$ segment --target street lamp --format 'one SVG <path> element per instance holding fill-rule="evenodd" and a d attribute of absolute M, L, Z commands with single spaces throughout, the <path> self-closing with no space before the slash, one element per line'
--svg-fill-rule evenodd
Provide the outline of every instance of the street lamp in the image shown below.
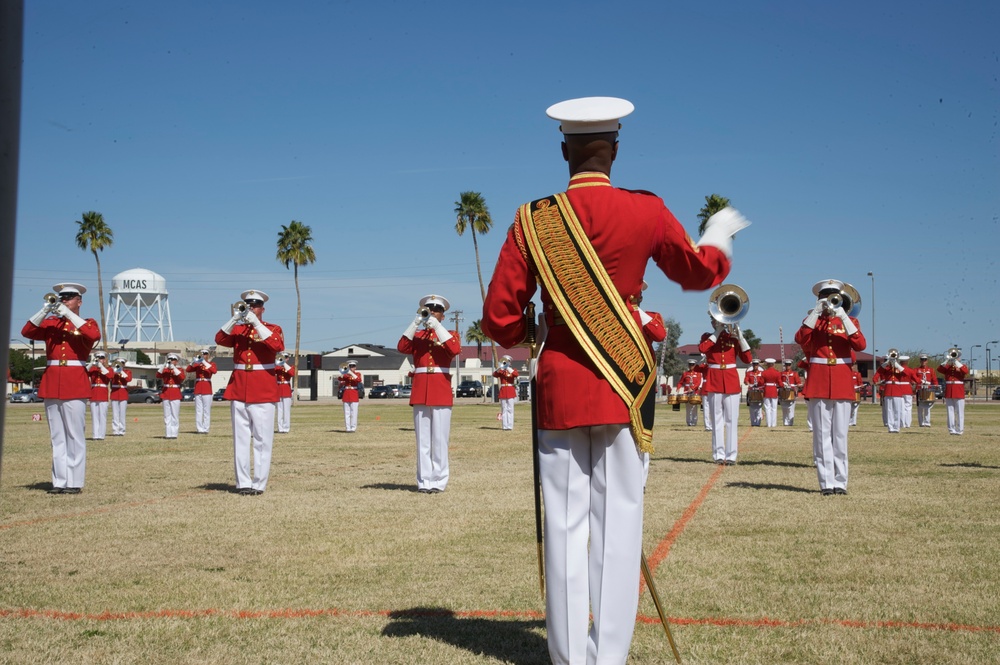
<path fill-rule="evenodd" d="M 976 388 L 976 384 L 973 365 L 974 361 L 974 350 L 977 348 L 982 348 L 982 345 L 977 344 L 970 347 L 969 372 L 972 378 L 973 396 L 973 400 L 977 392 Z"/>
<path fill-rule="evenodd" d="M 875 333 L 875 285 L 874 272 L 870 270 L 867 274 L 871 279 L 871 288 L 872 292 L 871 303 L 871 348 L 873 349 L 872 368 L 872 380 L 874 385 L 874 376 L 877 364 L 877 353 Z M 873 387 L 872 396 L 872 400 L 873 404 L 877 403 L 876 392 Z"/>
<path fill-rule="evenodd" d="M 986 380 L 987 389 L 987 393 L 989 393 L 989 387 L 991 384 L 991 360 L 990 345 L 1000 343 L 1000 340 L 992 340 L 994 341 L 987 342 L 985 346 L 986 360 L 987 379 Z M 989 397 L 989 394 L 986 396 Z"/>

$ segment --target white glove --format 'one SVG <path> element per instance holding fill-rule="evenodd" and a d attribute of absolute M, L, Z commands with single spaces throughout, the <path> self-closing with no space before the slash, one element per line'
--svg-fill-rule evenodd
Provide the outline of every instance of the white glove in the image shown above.
<path fill-rule="evenodd" d="M 645 311 L 640 308 L 637 308 L 637 313 L 638 311 L 640 321 L 640 325 L 644 326 L 653 320 L 651 316 L 648 315 Z"/>
<path fill-rule="evenodd" d="M 246 322 L 250 325 L 256 326 L 260 321 L 256 314 L 252 310 L 248 309 L 243 317 Z"/>
<path fill-rule="evenodd" d="M 834 313 L 842 322 L 848 335 L 852 335 L 858 332 L 858 329 L 842 307 L 837 307 Z"/>
<path fill-rule="evenodd" d="M 451 332 L 447 330 L 437 318 L 433 317 L 429 317 L 428 324 L 435 333 L 440 342 L 444 342 L 450 339 L 452 336 Z"/>
<path fill-rule="evenodd" d="M 425 318 L 418 314 L 413 321 L 404 332 L 403 336 L 411 340 L 414 338 L 414 335 L 418 327 L 423 324 L 426 320 Z"/>
<path fill-rule="evenodd" d="M 714 246 L 724 253 L 728 258 L 732 259 L 732 237 L 739 231 L 752 224 L 735 209 L 731 207 L 727 207 L 713 215 L 707 220 L 704 233 L 696 245 L 700 247 L 707 246 Z"/>
<path fill-rule="evenodd" d="M 60 315 L 70 321 L 78 330 L 83 327 L 86 323 L 85 319 L 84 319 L 67 308 L 61 302 L 59 306 Z"/>
<path fill-rule="evenodd" d="M 110 373 L 109 372 L 108 368 L 102 364 L 99 364 L 100 371 L 102 375 L 106 376 Z"/>
<path fill-rule="evenodd" d="M 804 322 L 804 325 L 809 328 L 814 329 L 819 317 L 823 313 L 824 307 L 824 301 L 820 300 L 816 304 L 814 308 L 807 317 Z"/>
<path fill-rule="evenodd" d="M 50 306 L 46 305 L 28 320 L 36 326 L 40 326 L 44 319 L 49 315 L 50 311 L 49 307 Z"/>
<path fill-rule="evenodd" d="M 740 344 L 741 351 L 745 352 L 750 350 L 749 344 L 745 338 L 743 334 L 742 329 L 736 324 L 735 328 Z"/>
<path fill-rule="evenodd" d="M 221 329 L 227 335 L 231 333 L 236 324 L 242 320 L 242 316 L 238 314 L 233 314 L 230 320 L 223 325 Z"/>

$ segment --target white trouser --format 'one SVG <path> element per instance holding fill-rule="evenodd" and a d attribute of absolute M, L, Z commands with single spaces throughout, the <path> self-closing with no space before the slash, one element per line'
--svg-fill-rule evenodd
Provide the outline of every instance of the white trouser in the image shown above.
<path fill-rule="evenodd" d="M 113 435 L 124 435 L 126 430 L 126 424 L 127 400 L 111 400 L 112 410 L 112 431 Z"/>
<path fill-rule="evenodd" d="M 107 423 L 107 419 L 108 401 L 92 401 L 91 404 L 93 439 L 98 440 L 102 440 L 106 437 Z"/>
<path fill-rule="evenodd" d="M 616 424 L 561 430 L 539 430 L 540 475 L 544 499 L 544 541 L 546 576 L 546 618 L 549 654 L 553 664 L 625 664 L 628 655 L 635 624 L 638 601 L 643 511 L 642 461 L 627 425 Z"/>
<path fill-rule="evenodd" d="M 795 405 L 795 401 L 785 401 L 781 403 L 782 409 L 783 425 L 788 426 L 794 426 Z"/>
<path fill-rule="evenodd" d="M 777 397 L 764 399 L 764 407 L 766 418 L 766 426 L 770 428 L 777 426 L 777 405 L 778 401 Z"/>
<path fill-rule="evenodd" d="M 231 410 L 234 446 L 234 458 L 237 489 L 251 488 L 263 491 L 267 485 L 271 461 L 276 403 L 249 403 L 238 401 L 231 401 Z M 251 453 L 253 462 L 253 472 L 251 477 Z"/>
<path fill-rule="evenodd" d="M 286 433 L 290 432 L 290 422 L 292 402 L 291 397 L 280 397 L 277 406 L 277 431 L 280 433 Z"/>
<path fill-rule="evenodd" d="M 502 428 L 504 430 L 512 430 L 514 423 L 514 398 L 500 399 Z"/>
<path fill-rule="evenodd" d="M 912 416 L 913 394 L 911 393 L 903 396 L 903 405 L 901 417 L 901 427 L 906 428 L 910 428 L 912 424 Z"/>
<path fill-rule="evenodd" d="M 849 423 L 852 427 L 857 425 L 857 415 L 860 402 L 853 402 L 853 400 L 851 404 L 850 419 Z"/>
<path fill-rule="evenodd" d="M 889 421 L 888 418 L 888 411 L 887 402 L 888 398 L 883 394 L 881 404 L 881 411 L 883 423 L 884 426 L 888 426 Z"/>
<path fill-rule="evenodd" d="M 964 410 L 965 398 L 958 399 L 946 398 L 945 400 L 947 411 L 947 424 L 949 433 L 960 435 L 964 433 Z"/>
<path fill-rule="evenodd" d="M 196 428 L 197 433 L 208 433 L 210 429 L 212 401 L 213 397 L 211 394 L 197 394 L 193 397 L 195 402 Z"/>
<path fill-rule="evenodd" d="M 812 411 L 809 407 L 810 400 L 806 402 L 807 414 L 807 427 L 810 432 L 814 432 L 813 426 Z"/>
<path fill-rule="evenodd" d="M 753 427 L 759 427 L 762 423 L 762 419 L 763 403 L 748 402 L 748 406 L 750 421 L 750 425 Z"/>
<path fill-rule="evenodd" d="M 886 425 L 890 433 L 898 433 L 902 425 L 902 421 L 904 404 L 902 396 L 887 396 L 883 398 L 883 407 L 885 411 L 886 419 Z"/>
<path fill-rule="evenodd" d="M 698 422 L 698 414 L 700 406 L 701 405 L 688 403 L 686 406 L 686 424 L 689 426 L 696 426 Z"/>
<path fill-rule="evenodd" d="M 416 480 L 418 489 L 428 489 L 445 490 L 449 477 L 448 445 L 450 432 L 451 407 L 437 407 L 422 405 L 413 406 L 414 426 L 416 434 L 417 454 Z"/>
<path fill-rule="evenodd" d="M 847 443 L 851 401 L 811 398 L 809 402 L 809 410 L 813 426 L 813 445 L 814 461 L 817 471 L 820 489 L 846 489 L 848 480 L 848 456 Z"/>
<path fill-rule="evenodd" d="M 86 460 L 86 441 L 85 432 L 87 403 L 85 399 L 67 400 L 45 399 L 44 403 L 50 434 L 53 455 L 52 470 L 52 484 L 54 488 L 80 488 L 84 487 Z"/>
<path fill-rule="evenodd" d="M 737 456 L 738 436 L 737 427 L 738 413 L 740 401 L 740 394 L 707 393 L 705 397 L 708 407 L 706 414 L 706 420 L 712 423 L 712 435 L 713 461 L 735 461 Z"/>
<path fill-rule="evenodd" d="M 164 417 L 165 431 L 165 438 L 177 438 L 179 430 L 179 420 L 180 400 L 163 400 L 162 404 Z"/>
<path fill-rule="evenodd" d="M 918 422 L 920 427 L 930 427 L 931 425 L 930 413 L 934 403 L 930 401 L 920 401 L 918 404 Z"/>
<path fill-rule="evenodd" d="M 343 407 L 345 422 L 345 428 L 347 432 L 353 432 L 357 430 L 358 402 L 344 402 Z"/>

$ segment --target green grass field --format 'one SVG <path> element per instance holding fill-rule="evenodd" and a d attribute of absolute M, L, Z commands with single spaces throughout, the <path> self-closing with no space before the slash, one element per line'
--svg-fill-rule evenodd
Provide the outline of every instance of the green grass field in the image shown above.
<path fill-rule="evenodd" d="M 362 401 L 357 434 L 345 434 L 339 404 L 296 404 L 291 434 L 276 436 L 270 485 L 260 498 L 235 495 L 228 404 L 215 405 L 211 435 L 194 435 L 192 405 L 182 406 L 180 439 L 165 441 L 159 406 L 130 405 L 127 437 L 88 443 L 87 484 L 81 496 L 49 496 L 51 455 L 46 424 L 30 420 L 41 405 L 8 405 L 0 503 L 0 663 L 547 663 L 543 608 L 536 573 L 528 408 L 518 404 L 516 431 L 501 433 L 494 406 L 472 402 L 455 406 L 451 440 L 451 483 L 439 496 L 416 493 L 412 413 L 402 400 L 379 402 Z M 646 503 L 645 548 L 685 663 L 771 664 L 776 663 L 998 663 L 1000 654 L 1000 405 L 968 404 L 964 437 L 947 436 L 943 405 L 934 406 L 933 427 L 887 435 L 876 407 L 865 405 L 850 438 L 850 495 L 820 498 L 802 404 L 794 428 L 751 429 L 743 411 L 739 465 L 725 468 L 710 464 L 710 433 L 683 425 L 682 414 L 660 406 Z M 649 595 L 643 594 L 630 663 L 672 663 L 673 659 Z"/>

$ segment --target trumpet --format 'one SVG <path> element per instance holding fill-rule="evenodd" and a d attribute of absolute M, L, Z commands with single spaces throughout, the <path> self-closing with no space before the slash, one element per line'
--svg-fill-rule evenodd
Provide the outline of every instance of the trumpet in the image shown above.
<path fill-rule="evenodd" d="M 835 310 L 843 305 L 845 300 L 842 293 L 834 293 L 823 300 L 824 309 L 831 310 L 831 311 Z"/>
<path fill-rule="evenodd" d="M 728 331 L 745 317 L 749 310 L 749 298 L 745 290 L 734 284 L 723 284 L 716 288 L 710 296 L 708 312 L 713 319 L 723 324 Z"/>
<path fill-rule="evenodd" d="M 418 315 L 425 319 L 429 317 L 430 315 L 430 309 L 426 307 L 425 307 L 418 309 Z"/>
<path fill-rule="evenodd" d="M 122 359 L 116 359 L 113 364 L 113 368 L 116 373 L 120 373 L 125 369 L 126 361 Z"/>
<path fill-rule="evenodd" d="M 951 347 L 946 354 L 947 358 L 947 362 L 957 367 L 960 363 L 960 359 L 962 354 L 960 349 L 956 347 Z"/>
<path fill-rule="evenodd" d="M 344 362 L 340 364 L 339 368 L 342 375 L 345 375 L 349 373 L 349 364 L 348 362 Z"/>
<path fill-rule="evenodd" d="M 887 353 L 886 360 L 883 366 L 886 367 L 899 367 L 898 359 L 900 354 L 896 348 L 890 348 Z"/>
<path fill-rule="evenodd" d="M 44 305 L 47 311 L 51 313 L 56 311 L 60 302 L 59 297 L 55 293 L 49 292 L 44 295 L 43 298 Z"/>
<path fill-rule="evenodd" d="M 249 308 L 245 302 L 241 300 L 233 304 L 231 309 L 234 315 L 239 315 L 239 318 L 245 318 L 248 312 L 249 312 Z"/>

